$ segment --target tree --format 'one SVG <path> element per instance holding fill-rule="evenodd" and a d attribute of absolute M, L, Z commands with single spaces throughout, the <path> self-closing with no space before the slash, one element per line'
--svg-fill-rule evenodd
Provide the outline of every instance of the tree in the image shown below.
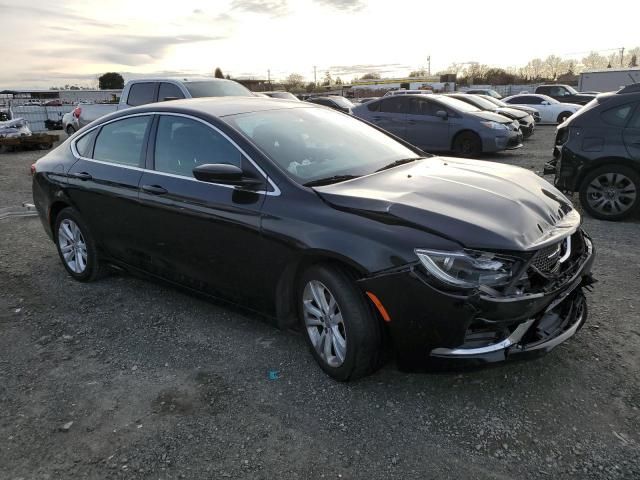
<path fill-rule="evenodd" d="M 98 78 L 99 85 L 99 89 L 122 89 L 124 86 L 124 78 L 119 73 L 113 72 L 107 72 Z"/>
<path fill-rule="evenodd" d="M 322 83 L 323 86 L 329 86 L 331 85 L 333 81 L 331 75 L 329 71 L 326 71 L 323 82 Z"/>
<path fill-rule="evenodd" d="M 335 84 L 338 85 L 342 85 L 343 83 L 340 77 L 338 76 L 335 81 Z"/>
<path fill-rule="evenodd" d="M 292 73 L 287 77 L 285 81 L 285 85 L 290 89 L 301 88 L 304 86 L 304 77 L 300 74 L 296 73 Z"/>
<path fill-rule="evenodd" d="M 316 87 L 316 86 L 314 82 L 310 82 L 306 85 L 305 89 L 307 93 L 309 93 L 313 92 Z"/>
<path fill-rule="evenodd" d="M 565 72 L 561 72 L 563 61 L 561 57 L 554 55 L 550 55 L 543 61 L 543 71 L 545 77 L 552 80 L 556 80 L 559 74 Z"/>
<path fill-rule="evenodd" d="M 364 80 L 376 80 L 381 79 L 381 75 L 379 73 L 375 72 L 371 72 L 364 75 L 359 79 Z"/>
<path fill-rule="evenodd" d="M 586 71 L 587 70 L 595 70 L 605 68 L 607 65 L 607 59 L 603 56 L 596 52 L 591 51 L 588 56 L 583 58 L 581 61 Z"/>
<path fill-rule="evenodd" d="M 418 69 L 420 70 L 416 70 L 409 73 L 409 77 L 413 78 L 416 77 L 423 77 L 427 75 L 427 74 L 426 70 L 422 69 Z"/>
<path fill-rule="evenodd" d="M 217 78 L 224 79 L 225 77 L 222 71 L 219 67 L 216 67 L 214 74 L 214 77 Z"/>
<path fill-rule="evenodd" d="M 637 67 L 638 65 L 637 59 L 637 55 L 635 54 L 633 55 L 632 55 L 629 63 L 629 67 Z"/>

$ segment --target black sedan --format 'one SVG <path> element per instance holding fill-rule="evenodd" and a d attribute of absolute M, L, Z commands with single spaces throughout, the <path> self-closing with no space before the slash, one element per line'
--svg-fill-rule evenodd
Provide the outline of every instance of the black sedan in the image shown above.
<path fill-rule="evenodd" d="M 328 96 L 316 97 L 311 97 L 306 100 L 308 102 L 313 103 L 324 106 L 346 113 L 350 113 L 352 108 L 355 106 L 351 101 L 344 97 L 336 95 L 332 95 Z"/>
<path fill-rule="evenodd" d="M 585 323 L 587 307 L 582 288 L 591 284 L 592 242 L 581 228 L 581 217 L 558 190 L 531 172 L 516 167 L 479 161 L 434 157 L 354 117 L 306 103 L 262 98 L 225 98 L 169 101 L 117 112 L 88 125 L 34 165 L 33 197 L 44 228 L 55 243 L 66 271 L 79 282 L 97 279 L 109 264 L 265 312 L 282 328 L 300 326 L 317 362 L 333 378 L 344 381 L 368 374 L 381 364 L 383 345 L 392 344 L 402 366 L 431 359 L 461 359 L 488 363 L 524 354 L 547 351 L 574 334 Z"/>
<path fill-rule="evenodd" d="M 487 95 L 477 95 L 479 97 L 489 101 L 498 107 L 505 108 L 509 108 L 522 111 L 527 113 L 531 115 L 536 123 L 541 122 L 541 116 L 539 111 L 535 108 L 522 105 L 514 105 L 508 104 L 501 100 Z"/>
<path fill-rule="evenodd" d="M 524 138 L 528 138 L 534 133 L 535 127 L 535 121 L 533 116 L 521 110 L 514 109 L 509 107 L 500 107 L 479 95 L 470 94 L 447 94 L 449 96 L 465 102 L 474 106 L 484 111 L 490 111 L 514 120 L 518 121 L 522 133 Z"/>

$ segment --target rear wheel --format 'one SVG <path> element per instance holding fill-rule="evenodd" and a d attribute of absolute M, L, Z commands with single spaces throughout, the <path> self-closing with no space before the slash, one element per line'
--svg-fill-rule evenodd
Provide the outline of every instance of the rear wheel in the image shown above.
<path fill-rule="evenodd" d="M 76 280 L 85 282 L 95 280 L 101 275 L 102 271 L 98 257 L 94 239 L 89 230 L 77 211 L 70 206 L 60 211 L 55 221 L 54 232 L 57 249 L 63 264 L 68 273 Z"/>
<path fill-rule="evenodd" d="M 298 292 L 298 302 L 304 334 L 313 356 L 322 369 L 329 375 L 339 381 L 348 381 L 362 377 L 374 371 L 379 365 L 381 354 L 381 330 L 380 325 L 370 306 L 351 278 L 340 269 L 321 265 L 314 265 L 305 271 L 300 280 Z"/>
<path fill-rule="evenodd" d="M 637 210 L 640 202 L 640 196 L 638 190 L 640 186 L 640 176 L 632 169 L 619 165 L 609 165 L 597 169 L 587 174 L 580 187 L 580 200 L 583 207 L 590 215 L 596 218 L 606 220 L 620 220 L 630 215 Z"/>
<path fill-rule="evenodd" d="M 482 153 L 482 143 L 480 137 L 476 134 L 472 132 L 462 132 L 455 137 L 453 144 L 453 151 L 458 155 L 464 157 L 473 157 Z"/>
<path fill-rule="evenodd" d="M 70 136 L 74 134 L 76 130 L 75 129 L 72 125 L 68 125 L 66 129 L 66 132 L 68 136 Z"/>
<path fill-rule="evenodd" d="M 563 112 L 559 114 L 557 118 L 557 123 L 560 124 L 565 122 L 572 114 L 572 112 Z"/>

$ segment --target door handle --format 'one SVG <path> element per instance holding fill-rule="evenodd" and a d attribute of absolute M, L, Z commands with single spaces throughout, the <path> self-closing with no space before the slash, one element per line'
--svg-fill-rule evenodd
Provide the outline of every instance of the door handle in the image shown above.
<path fill-rule="evenodd" d="M 160 195 L 164 194 L 168 192 L 165 188 L 158 185 L 142 185 L 142 190 L 148 193 L 155 195 Z"/>
<path fill-rule="evenodd" d="M 69 177 L 77 179 L 84 181 L 92 180 L 92 175 L 86 172 L 79 172 L 77 173 L 72 173 L 68 174 Z"/>

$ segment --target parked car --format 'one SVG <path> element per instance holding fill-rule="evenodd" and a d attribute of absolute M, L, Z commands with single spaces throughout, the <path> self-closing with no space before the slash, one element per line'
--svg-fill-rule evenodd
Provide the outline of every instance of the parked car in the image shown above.
<path fill-rule="evenodd" d="M 78 104 L 70 117 L 63 121 L 63 125 L 66 132 L 71 135 L 76 131 L 108 113 L 150 103 L 187 98 L 211 97 L 220 96 L 255 96 L 252 92 L 242 85 L 234 81 L 207 77 L 195 77 L 191 78 L 161 78 L 132 80 L 126 83 L 121 95 L 119 103 L 103 104 Z"/>
<path fill-rule="evenodd" d="M 492 89 L 473 89 L 473 88 L 465 91 L 464 93 L 479 95 L 485 95 L 490 96 L 497 99 L 502 99 L 503 97 L 496 91 Z"/>
<path fill-rule="evenodd" d="M 555 185 L 562 190 L 570 192 L 579 192 L 581 204 L 587 213 L 596 218 L 607 220 L 621 220 L 638 211 L 640 202 L 640 83 L 615 93 L 601 94 L 557 129 L 554 153 L 554 159 L 546 169 L 544 173 L 555 173 Z"/>
<path fill-rule="evenodd" d="M 508 107 L 499 107 L 481 96 L 469 94 L 448 94 L 447 96 L 460 100 L 476 107 L 484 111 L 488 111 L 499 114 L 513 120 L 517 120 L 524 138 L 528 138 L 534 133 L 535 127 L 535 119 L 529 114 L 520 110 L 515 109 Z"/>
<path fill-rule="evenodd" d="M 62 106 L 63 104 L 61 100 L 59 99 L 54 99 L 48 101 L 43 104 L 45 106 Z"/>
<path fill-rule="evenodd" d="M 484 153 L 519 148 L 523 137 L 517 122 L 497 114 L 483 111 L 462 101 L 442 95 L 404 95 L 400 96 L 383 97 L 382 99 L 357 106 L 352 110 L 352 114 L 378 126 L 426 151 L 452 151 L 461 156 L 472 157 Z"/>
<path fill-rule="evenodd" d="M 565 103 L 570 103 L 584 105 L 595 98 L 595 94 L 584 92 L 580 92 L 568 85 L 555 84 L 551 85 L 542 85 L 537 87 L 534 93 L 546 95 L 559 101 Z"/>
<path fill-rule="evenodd" d="M 46 232 L 55 243 L 63 265 L 71 277 L 79 281 L 95 280 L 109 264 L 263 311 L 284 329 L 299 325 L 317 363 L 333 378 L 344 381 L 364 376 L 380 366 L 383 345 L 392 344 L 402 366 L 433 359 L 457 359 L 469 362 L 494 362 L 548 351 L 575 334 L 588 317 L 583 287 L 592 284 L 590 271 L 594 256 L 593 243 L 581 227 L 581 217 L 564 195 L 533 172 L 509 165 L 451 158 L 429 157 L 415 147 L 353 117 L 309 104 L 269 99 L 214 98 L 186 100 L 142 106 L 103 117 L 36 162 L 33 181 L 34 202 Z"/>
<path fill-rule="evenodd" d="M 335 95 L 325 96 L 311 97 L 306 100 L 308 102 L 324 106 L 346 113 L 351 113 L 352 108 L 355 106 L 352 102 L 344 97 Z"/>
<path fill-rule="evenodd" d="M 560 124 L 567 120 L 570 116 L 581 108 L 581 105 L 566 103 L 561 103 L 554 99 L 545 95 L 537 94 L 519 94 L 502 99 L 507 105 L 528 106 L 537 109 L 540 113 L 541 118 L 540 123 Z"/>
<path fill-rule="evenodd" d="M 269 97 L 276 98 L 299 101 L 298 97 L 291 93 L 286 91 L 268 91 L 266 92 L 261 92 L 265 95 Z"/>
<path fill-rule="evenodd" d="M 396 90 L 391 90 L 385 93 L 384 96 L 405 95 L 412 94 L 431 94 L 434 93 L 430 90 L 426 90 L 416 89 L 412 90 L 408 89 L 398 89 Z"/>
<path fill-rule="evenodd" d="M 373 100 L 377 100 L 381 97 L 365 97 L 361 98 L 351 99 L 351 101 L 355 104 L 362 104 Z"/>
<path fill-rule="evenodd" d="M 511 105 L 506 103 L 500 99 L 495 98 L 487 95 L 478 95 L 478 96 L 487 100 L 499 107 L 506 107 L 515 109 L 520 110 L 529 114 L 533 117 L 536 123 L 540 123 L 541 119 L 540 112 L 536 109 L 531 107 L 520 105 Z"/>

